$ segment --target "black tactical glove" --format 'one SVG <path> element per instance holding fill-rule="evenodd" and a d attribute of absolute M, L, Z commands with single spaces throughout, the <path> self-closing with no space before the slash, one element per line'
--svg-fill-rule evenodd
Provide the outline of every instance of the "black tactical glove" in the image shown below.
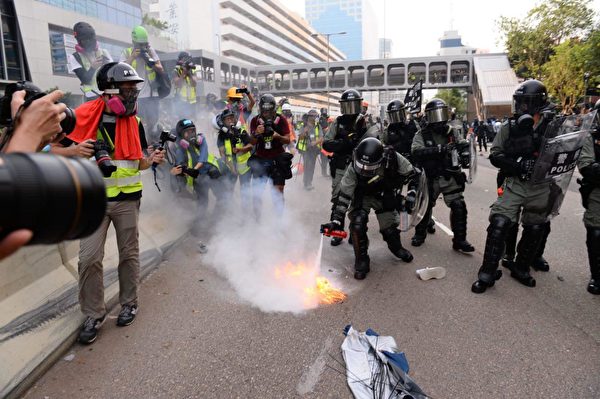
<path fill-rule="evenodd" d="M 596 162 L 593 163 L 580 169 L 581 175 L 587 180 L 593 184 L 600 185 L 600 163 Z"/>
<path fill-rule="evenodd" d="M 405 209 L 408 214 L 412 213 L 415 207 L 416 203 L 416 198 L 417 194 L 415 190 L 409 190 L 406 195 L 404 201 Z"/>
<path fill-rule="evenodd" d="M 524 181 L 526 181 L 530 180 L 532 175 L 535 164 L 535 159 L 530 159 L 518 158 L 517 161 L 519 165 L 520 169 L 519 178 Z"/>
<path fill-rule="evenodd" d="M 333 220 L 329 222 L 321 225 L 320 228 L 320 233 L 322 234 L 329 235 L 331 232 L 336 231 L 340 231 L 344 230 L 341 227 L 341 222 L 338 220 Z"/>

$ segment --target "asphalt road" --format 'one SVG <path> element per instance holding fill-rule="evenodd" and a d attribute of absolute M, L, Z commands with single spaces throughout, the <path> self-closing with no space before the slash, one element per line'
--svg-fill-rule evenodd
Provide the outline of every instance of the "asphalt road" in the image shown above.
<path fill-rule="evenodd" d="M 338 277 L 349 296 L 345 302 L 300 313 L 265 312 L 241 299 L 230 282 L 195 251 L 194 239 L 186 240 L 143 285 L 140 294 L 141 310 L 135 324 L 122 329 L 114 326 L 116 309 L 93 346 L 74 345 L 67 354 L 75 354 L 71 361 L 59 360 L 25 396 L 29 398 L 346 398 L 351 397 L 344 376 L 331 369 L 343 370 L 340 353 L 343 326 L 351 324 L 360 331 L 370 327 L 383 335 L 391 335 L 408 358 L 413 379 L 433 398 L 600 398 L 600 298 L 588 294 L 585 289 L 589 275 L 579 195 L 573 187 L 567 196 L 560 215 L 553 221 L 546 256 L 551 265 L 550 273 L 535 273 L 537 288 L 524 287 L 506 275 L 482 296 L 469 292 L 482 258 L 489 207 L 495 196 L 495 171 L 482 156 L 476 182 L 467 188 L 466 196 L 469 210 L 469 239 L 478 250 L 471 256 L 451 251 L 451 238 L 439 228 L 422 247 L 412 249 L 416 259 L 409 265 L 396 261 L 382 242 L 373 213 L 370 225 L 372 271 L 364 282 L 353 281 L 351 274 L 353 255 L 349 244 L 334 248 L 327 245 L 323 252 L 323 274 Z M 286 206 L 301 213 L 304 227 L 316 230 L 329 216 L 329 179 L 315 176 L 316 191 L 306 193 L 298 181 L 290 181 L 286 190 Z M 442 280 L 418 281 L 414 270 L 429 266 L 444 266 L 448 275 Z M 438 221 L 448 227 L 448 210 L 440 199 L 433 213 Z M 404 243 L 409 246 L 411 232 L 403 236 Z"/>

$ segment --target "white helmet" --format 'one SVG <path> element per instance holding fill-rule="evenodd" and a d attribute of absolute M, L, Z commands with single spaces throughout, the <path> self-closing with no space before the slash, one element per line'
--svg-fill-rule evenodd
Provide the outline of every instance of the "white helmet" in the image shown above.
<path fill-rule="evenodd" d="M 291 111 L 292 109 L 290 104 L 288 103 L 284 103 L 281 108 L 282 111 Z"/>

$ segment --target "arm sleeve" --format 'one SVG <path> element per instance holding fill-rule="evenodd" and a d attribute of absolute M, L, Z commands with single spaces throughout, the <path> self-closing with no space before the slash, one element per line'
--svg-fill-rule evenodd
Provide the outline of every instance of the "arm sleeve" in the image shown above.
<path fill-rule="evenodd" d="M 182 149 L 182 148 L 178 146 L 176 151 L 175 154 L 175 161 L 176 165 L 179 165 L 185 162 L 186 160 L 185 153 Z"/>
<path fill-rule="evenodd" d="M 102 52 L 106 62 L 113 62 L 113 59 L 111 55 L 106 49 L 102 49 Z"/>
<path fill-rule="evenodd" d="M 146 151 L 148 146 L 145 130 L 145 129 L 143 125 L 140 120 L 139 125 L 139 134 L 141 147 L 142 151 Z"/>
<path fill-rule="evenodd" d="M 120 55 L 119 62 L 126 62 L 128 58 L 127 52 L 127 48 L 124 48 Z"/>
<path fill-rule="evenodd" d="M 396 153 L 397 158 L 398 170 L 398 171 L 401 175 L 406 176 L 411 174 L 415 171 L 411 163 L 405 157 L 398 153 Z"/>
<path fill-rule="evenodd" d="M 69 54 L 67 57 L 67 62 L 68 72 L 71 73 L 75 73 L 75 70 L 83 68 L 81 64 L 77 60 L 74 54 Z"/>
<path fill-rule="evenodd" d="M 520 172 L 520 166 L 518 162 L 506 156 L 504 152 L 504 144 L 508 137 L 509 133 L 509 127 L 508 122 L 503 125 L 501 131 L 495 137 L 490 152 L 490 163 L 494 166 L 502 170 L 503 176 L 517 176 Z"/>
<path fill-rule="evenodd" d="M 280 134 L 284 136 L 289 135 L 290 135 L 290 130 L 289 125 L 286 119 L 282 116 L 280 116 L 279 125 Z"/>
<path fill-rule="evenodd" d="M 577 162 L 577 166 L 580 171 L 596 162 L 594 150 L 594 145 L 593 138 L 590 134 L 585 140 L 581 152 L 580 156 Z"/>

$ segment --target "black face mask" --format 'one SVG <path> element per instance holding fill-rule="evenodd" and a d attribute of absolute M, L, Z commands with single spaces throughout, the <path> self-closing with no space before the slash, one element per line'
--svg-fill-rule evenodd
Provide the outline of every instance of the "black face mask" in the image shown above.
<path fill-rule="evenodd" d="M 517 123 L 519 130 L 525 133 L 528 133 L 533 131 L 534 121 L 533 117 L 529 114 L 523 114 L 518 118 Z"/>
<path fill-rule="evenodd" d="M 130 89 L 120 89 L 120 94 L 122 98 L 122 102 L 126 109 L 125 115 L 132 115 L 136 113 L 137 107 L 137 99 L 140 91 L 136 88 Z"/>

